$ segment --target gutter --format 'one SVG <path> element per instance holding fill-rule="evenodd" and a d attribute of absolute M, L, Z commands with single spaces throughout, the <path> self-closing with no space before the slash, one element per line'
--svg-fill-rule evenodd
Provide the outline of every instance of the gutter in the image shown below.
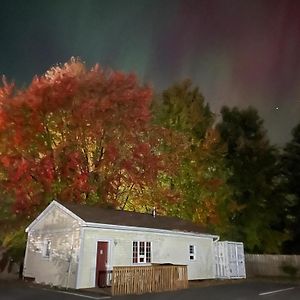
<path fill-rule="evenodd" d="M 217 242 L 221 239 L 220 238 L 218 235 L 214 241 L 213 239 L 213 242 Z"/>
<path fill-rule="evenodd" d="M 219 236 L 210 234 L 191 232 L 175 230 L 160 229 L 143 227 L 131 226 L 121 225 L 107 224 L 101 223 L 85 222 L 82 226 L 82 227 L 95 228 L 99 228 L 109 230 L 127 231 L 138 232 L 144 232 L 161 234 L 176 235 L 190 236 L 199 237 L 213 239 L 214 241 L 218 241 L 219 240 Z"/>

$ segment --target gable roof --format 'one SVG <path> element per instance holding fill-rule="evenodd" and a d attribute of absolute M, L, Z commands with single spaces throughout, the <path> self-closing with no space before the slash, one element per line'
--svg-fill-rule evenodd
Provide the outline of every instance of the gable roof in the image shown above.
<path fill-rule="evenodd" d="M 129 226 L 149 228 L 157 229 L 172 230 L 180 231 L 185 232 L 191 232 L 205 234 L 207 233 L 203 227 L 194 223 L 175 217 L 159 216 L 153 217 L 151 214 L 128 211 L 117 210 L 111 209 L 101 208 L 97 206 L 91 206 L 73 203 L 59 202 L 62 205 L 76 215 L 86 222 L 106 224 L 125 226 Z"/>

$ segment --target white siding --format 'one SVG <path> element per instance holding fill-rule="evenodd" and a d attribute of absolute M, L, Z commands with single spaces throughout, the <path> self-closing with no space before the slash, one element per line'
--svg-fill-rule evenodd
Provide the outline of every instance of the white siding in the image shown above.
<path fill-rule="evenodd" d="M 215 264 L 216 262 L 215 269 L 217 278 L 229 278 L 233 279 L 246 278 L 245 263 L 244 252 L 244 248 L 243 243 L 239 242 L 224 241 L 220 241 L 215 243 Z"/>
<path fill-rule="evenodd" d="M 57 206 L 53 206 L 46 215 L 42 216 L 38 222 L 28 231 L 28 236 L 23 275 L 26 277 L 33 277 L 37 283 L 41 283 L 74 288 L 76 287 L 76 280 L 78 261 L 78 257 L 80 234 L 80 225 L 79 221 Z M 50 250 L 50 258 L 44 257 L 43 252 L 44 244 L 48 239 L 51 243 Z"/>
<path fill-rule="evenodd" d="M 95 286 L 96 256 L 97 241 L 109 241 L 108 260 L 108 269 L 111 270 L 113 266 L 128 266 L 133 265 L 132 260 L 132 241 L 148 241 L 152 242 L 152 263 L 163 263 L 182 264 L 188 266 L 188 276 L 189 280 L 196 279 L 206 279 L 214 277 L 214 269 L 213 242 L 212 238 L 199 237 L 180 234 L 168 234 L 148 232 L 142 232 L 95 228 L 84 228 L 83 239 L 81 246 L 79 273 L 77 288 L 86 288 Z M 195 245 L 196 252 L 194 262 L 189 259 L 189 245 Z"/>

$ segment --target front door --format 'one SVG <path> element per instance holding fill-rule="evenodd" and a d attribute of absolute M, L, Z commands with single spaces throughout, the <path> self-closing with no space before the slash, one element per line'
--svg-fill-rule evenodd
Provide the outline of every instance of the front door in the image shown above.
<path fill-rule="evenodd" d="M 96 286 L 101 287 L 103 287 L 107 285 L 107 270 L 108 246 L 108 242 L 98 242 L 97 247 L 97 253 L 96 272 Z"/>

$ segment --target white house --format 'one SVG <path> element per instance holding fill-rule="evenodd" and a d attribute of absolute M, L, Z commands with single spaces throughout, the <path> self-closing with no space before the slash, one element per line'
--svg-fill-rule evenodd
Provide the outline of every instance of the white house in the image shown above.
<path fill-rule="evenodd" d="M 215 235 L 205 233 L 199 225 L 173 217 L 155 216 L 148 214 L 108 209 L 71 203 L 60 203 L 54 200 L 26 229 L 28 236 L 23 273 L 24 277 L 32 278 L 38 283 L 74 288 L 88 288 L 103 284 L 101 277 L 104 272 L 111 271 L 114 266 L 127 266 L 161 264 L 172 264 L 187 265 L 189 280 L 215 278 L 214 243 L 220 238 Z"/>

